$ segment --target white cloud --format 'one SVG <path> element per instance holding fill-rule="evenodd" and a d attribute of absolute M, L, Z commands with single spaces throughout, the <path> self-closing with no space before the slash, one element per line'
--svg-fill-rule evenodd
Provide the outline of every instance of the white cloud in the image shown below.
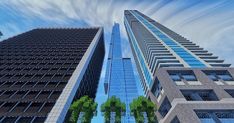
<path fill-rule="evenodd" d="M 1 1 L 0 6 L 7 6 L 12 8 L 18 14 L 20 14 L 28 19 L 33 18 L 38 18 L 43 20 L 56 23 L 59 26 L 67 25 L 71 20 L 79 22 L 82 21 L 90 26 L 102 26 L 105 28 L 105 32 L 110 34 L 113 23 L 116 22 L 120 23 L 121 32 L 121 36 L 125 39 L 127 39 L 125 29 L 123 23 L 123 18 L 124 10 L 129 9 L 137 9 L 142 12 L 191 40 L 219 55 L 227 56 L 223 53 L 217 52 L 214 47 L 219 48 L 218 45 L 222 45 L 223 49 L 230 48 L 230 46 L 234 46 L 233 36 L 228 34 L 233 34 L 233 30 L 234 20 L 233 18 L 234 12 L 232 8 L 234 8 L 229 1 L 223 1 L 211 2 L 203 1 L 198 3 L 195 1 L 191 4 L 185 3 L 182 1 L 173 1 L 168 3 L 164 3 L 164 1 L 133 1 L 127 1 L 97 0 L 9 0 L 7 1 Z M 4 25 L 0 27 L 9 32 L 8 28 L 9 29 L 13 27 L 13 25 Z M 126 48 L 127 44 L 124 48 L 124 52 L 126 56 L 129 56 L 128 51 L 131 48 Z M 234 60 L 230 58 L 224 58 L 231 62 L 234 63 Z M 232 50 L 226 50 L 227 54 L 231 54 Z M 111 39 L 108 36 L 106 39 L 107 40 Z M 220 44 L 221 40 L 224 43 Z M 14 27 L 17 28 L 17 25 Z"/>

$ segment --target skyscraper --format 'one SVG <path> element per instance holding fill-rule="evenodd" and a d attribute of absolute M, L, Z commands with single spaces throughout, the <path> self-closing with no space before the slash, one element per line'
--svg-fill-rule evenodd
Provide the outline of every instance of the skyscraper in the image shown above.
<path fill-rule="evenodd" d="M 234 93 L 234 82 L 233 78 L 234 74 L 234 69 L 230 68 L 230 64 L 226 64 L 216 56 L 201 48 L 194 43 L 190 41 L 150 18 L 135 10 L 126 10 L 125 13 L 124 22 L 128 35 L 131 47 L 144 88 L 145 93 L 150 99 L 156 103 L 158 107 L 158 111 L 156 114 L 159 122 L 166 123 L 192 123 L 203 122 L 201 123 L 230 122 L 234 122 L 234 105 L 233 101 Z"/>
<path fill-rule="evenodd" d="M 104 53 L 103 28 L 84 28 L 62 29 L 51 29 L 35 29 L 0 42 L 0 122 L 12 122 L 23 123 L 27 122 L 36 123 L 46 122 L 50 123 L 55 122 L 63 122 L 67 112 L 73 100 L 79 98 L 80 96 L 87 95 L 94 98 L 97 87 L 104 57 Z"/>
<path fill-rule="evenodd" d="M 137 96 L 141 95 L 141 91 L 139 91 L 136 82 L 135 77 L 133 71 L 131 60 L 130 58 L 123 58 L 122 54 L 121 41 L 120 37 L 119 24 L 115 23 L 112 30 L 111 40 L 110 44 L 109 53 L 107 64 L 106 74 L 105 81 L 106 85 L 108 85 L 107 90 L 108 88 L 108 97 L 115 96 L 119 98 L 120 98 L 120 100 L 126 104 L 126 114 L 122 122 L 133 122 L 135 121 L 133 117 L 131 116 L 130 115 L 130 109 L 129 105 L 132 101 L 133 99 L 139 97 Z"/>
<path fill-rule="evenodd" d="M 3 36 L 2 32 L 0 30 L 0 39 L 1 37 L 2 36 Z"/>

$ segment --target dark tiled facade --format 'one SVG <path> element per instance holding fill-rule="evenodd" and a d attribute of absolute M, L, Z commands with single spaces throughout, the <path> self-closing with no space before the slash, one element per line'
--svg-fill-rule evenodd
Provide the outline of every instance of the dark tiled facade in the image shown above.
<path fill-rule="evenodd" d="M 92 42 L 102 28 L 90 28 L 88 29 L 35 29 L 0 42 L 0 122 L 44 122 L 69 81 L 80 62 L 85 57 L 83 57 Z M 104 54 L 104 47 L 102 30 L 98 39 L 97 44 L 94 48 L 93 54 L 87 54 L 92 55 L 91 60 L 87 63 L 83 77 L 78 86 L 78 90 L 73 88 L 76 95 L 69 97 L 73 99 L 73 97 L 78 98 L 84 94 L 93 97 L 95 97 L 96 90 L 101 70 Z"/>

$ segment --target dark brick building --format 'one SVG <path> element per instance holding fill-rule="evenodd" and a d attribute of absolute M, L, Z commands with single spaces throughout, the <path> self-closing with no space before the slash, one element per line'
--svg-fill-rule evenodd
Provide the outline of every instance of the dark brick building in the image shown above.
<path fill-rule="evenodd" d="M 75 98 L 78 98 L 83 95 L 88 95 L 94 98 L 95 96 L 103 62 L 105 51 L 104 52 L 103 28 L 75 28 L 73 29 L 35 29 L 0 42 L 0 122 L 15 122 L 19 123 L 24 122 L 63 122 L 70 105 Z"/>

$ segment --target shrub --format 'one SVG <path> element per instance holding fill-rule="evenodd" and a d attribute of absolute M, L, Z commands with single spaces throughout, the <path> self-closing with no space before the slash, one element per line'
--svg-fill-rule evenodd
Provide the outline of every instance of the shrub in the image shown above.
<path fill-rule="evenodd" d="M 84 96 L 79 99 L 73 102 L 69 110 L 71 111 L 71 116 L 69 120 L 70 122 L 75 123 L 76 123 L 81 112 L 85 113 L 84 114 L 82 118 L 82 123 L 90 123 L 92 118 L 94 114 L 94 112 L 96 112 L 97 107 L 97 103 L 94 102 L 92 98 L 87 97 L 89 96 Z"/>
<path fill-rule="evenodd" d="M 155 113 L 156 109 L 156 105 L 152 102 L 146 98 L 142 96 L 141 96 L 136 99 L 134 99 L 130 105 L 130 108 L 131 112 L 134 116 L 137 123 L 142 123 L 144 122 L 144 118 L 142 112 L 146 112 L 148 121 L 149 123 L 153 123 L 157 122 L 157 120 L 154 113 Z"/>
<path fill-rule="evenodd" d="M 119 100 L 121 99 L 114 97 L 116 96 L 113 96 L 106 101 L 106 102 L 101 105 L 101 110 L 104 114 L 105 122 L 108 122 L 106 123 L 110 122 L 110 118 L 111 112 L 115 112 L 116 113 L 115 120 L 116 123 L 120 123 L 121 121 L 121 117 L 122 113 L 126 112 L 126 107 L 124 103 Z"/>

